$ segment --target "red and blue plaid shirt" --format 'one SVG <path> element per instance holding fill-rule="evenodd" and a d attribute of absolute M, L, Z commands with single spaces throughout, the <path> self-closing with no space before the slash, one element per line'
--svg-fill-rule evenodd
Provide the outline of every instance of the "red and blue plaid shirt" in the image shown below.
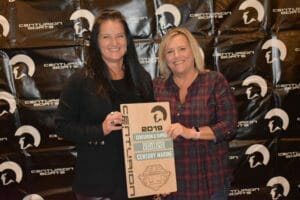
<path fill-rule="evenodd" d="M 155 96 L 157 101 L 166 101 L 170 102 L 171 116 L 172 123 L 180 123 L 187 127 L 200 126 L 209 126 L 213 130 L 216 137 L 216 141 L 194 140 L 188 140 L 181 137 L 174 140 L 174 145 L 177 181 L 178 191 L 167 197 L 167 199 L 190 200 L 204 200 L 209 199 L 210 195 L 223 188 L 225 179 L 231 176 L 231 170 L 228 165 L 228 141 L 234 137 L 235 131 L 237 124 L 237 114 L 235 102 L 231 89 L 222 74 L 212 71 L 204 73 L 198 75 L 189 88 L 184 103 L 180 103 L 179 96 L 179 89 L 173 80 L 171 76 L 166 80 L 160 78 L 154 79 L 154 88 Z"/>

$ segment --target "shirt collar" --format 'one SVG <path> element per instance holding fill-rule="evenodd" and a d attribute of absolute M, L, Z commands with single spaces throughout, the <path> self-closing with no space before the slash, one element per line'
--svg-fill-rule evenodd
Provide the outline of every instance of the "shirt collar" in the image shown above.
<path fill-rule="evenodd" d="M 179 90 L 179 88 L 174 81 L 172 77 L 172 75 L 171 75 L 167 78 L 166 82 L 166 86 L 169 88 L 171 88 L 175 90 Z M 188 90 L 193 87 L 193 85 L 197 82 L 199 82 L 200 76 L 200 72 L 197 76 L 197 77 L 192 83 L 188 89 Z"/>

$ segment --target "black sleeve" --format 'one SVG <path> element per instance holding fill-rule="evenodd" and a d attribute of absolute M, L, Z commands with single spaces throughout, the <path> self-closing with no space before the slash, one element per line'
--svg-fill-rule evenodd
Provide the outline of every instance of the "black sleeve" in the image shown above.
<path fill-rule="evenodd" d="M 82 95 L 83 87 L 85 87 L 83 76 L 82 73 L 75 72 L 69 79 L 62 92 L 57 110 L 55 116 L 55 123 L 56 133 L 63 138 L 74 143 L 80 143 L 87 144 L 90 142 L 101 141 L 104 139 L 104 135 L 101 122 L 99 120 L 99 124 L 92 124 L 87 121 L 83 122 L 79 119 L 82 112 L 86 112 L 80 108 L 80 103 L 86 95 Z"/>

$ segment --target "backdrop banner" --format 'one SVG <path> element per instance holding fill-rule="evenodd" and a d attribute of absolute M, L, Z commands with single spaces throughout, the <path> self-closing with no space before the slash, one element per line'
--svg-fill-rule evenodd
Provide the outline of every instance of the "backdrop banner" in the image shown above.
<path fill-rule="evenodd" d="M 98 0 L 41 0 L 37 1 L 21 0 L 0 0 L 0 199 L 11 200 L 75 200 L 71 189 L 76 157 L 76 149 L 73 144 L 60 138 L 55 131 L 54 116 L 61 92 L 67 80 L 74 71 L 85 66 L 89 57 L 88 50 L 90 33 L 95 20 L 103 8 L 117 9 L 123 13 L 131 31 L 140 63 L 148 71 L 152 78 L 159 77 L 158 50 L 162 38 L 169 29 L 175 27 L 186 27 L 196 38 L 207 69 L 222 73 L 229 82 L 237 104 L 238 114 L 238 124 L 236 136 L 230 143 L 230 151 L 229 160 L 234 170 L 232 186 L 228 200 L 259 199 L 279 200 L 284 199 L 300 199 L 300 177 L 295 173 L 300 165 L 300 108 L 299 104 L 300 98 L 300 0 L 294 0 L 172 0 L 112 0 L 108 1 Z M 47 169 L 49 172 L 58 173 L 65 171 L 65 175 L 59 174 L 44 176 L 31 170 Z M 137 175 L 134 181 L 140 181 Z M 73 169 L 66 171 L 58 169 Z"/>

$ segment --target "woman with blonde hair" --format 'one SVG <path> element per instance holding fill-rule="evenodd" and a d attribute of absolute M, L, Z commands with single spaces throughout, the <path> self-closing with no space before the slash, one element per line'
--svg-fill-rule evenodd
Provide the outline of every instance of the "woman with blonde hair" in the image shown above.
<path fill-rule="evenodd" d="M 198 43 L 191 33 L 186 28 L 175 28 L 168 31 L 161 42 L 159 52 L 159 64 L 161 77 L 154 80 L 154 93 L 157 101 L 170 101 L 171 117 L 172 123 L 167 131 L 168 135 L 174 139 L 174 148 L 178 191 L 167 195 L 165 199 L 192 200 L 226 200 L 228 195 L 230 184 L 231 170 L 228 163 L 228 141 L 234 137 L 237 123 L 237 113 L 234 98 L 228 83 L 225 79 L 222 74 L 214 71 L 206 71 L 204 67 L 204 56 L 201 52 Z"/>

